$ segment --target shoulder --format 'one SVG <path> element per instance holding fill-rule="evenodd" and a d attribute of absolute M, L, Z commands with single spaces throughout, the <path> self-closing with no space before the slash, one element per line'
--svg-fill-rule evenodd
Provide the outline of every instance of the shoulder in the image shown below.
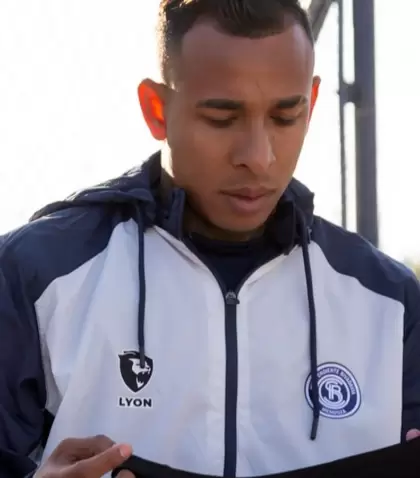
<path fill-rule="evenodd" d="M 319 217 L 314 217 L 312 241 L 318 245 L 329 264 L 337 273 L 353 277 L 360 282 L 363 286 L 372 291 L 403 303 L 407 303 L 407 293 L 411 298 L 413 295 L 420 296 L 418 282 L 414 274 L 409 268 L 380 251 L 366 240 L 356 233 L 350 232 Z"/>
<path fill-rule="evenodd" d="M 106 248 L 113 231 L 118 224 L 125 220 L 124 216 L 111 214 L 107 208 L 90 206 L 88 207 L 73 207 L 61 210 L 27 224 L 5 235 L 0 238 L 0 270 L 7 281 L 24 283 L 29 286 L 32 300 L 36 301 L 50 283 L 57 278 L 70 273 L 102 252 Z"/>

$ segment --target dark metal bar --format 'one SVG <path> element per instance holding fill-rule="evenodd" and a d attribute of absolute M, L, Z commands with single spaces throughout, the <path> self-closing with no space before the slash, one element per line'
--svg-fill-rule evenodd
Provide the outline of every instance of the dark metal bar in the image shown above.
<path fill-rule="evenodd" d="M 330 8 L 334 0 L 312 0 L 308 8 L 308 14 L 311 21 L 313 34 L 315 41 L 318 39 L 321 30 Z"/>
<path fill-rule="evenodd" d="M 355 93 L 354 101 L 355 105 L 356 149 L 356 167 L 357 231 L 374 245 L 378 245 L 377 189 L 376 142 L 376 110 L 375 87 L 375 52 L 374 29 L 374 0 L 353 0 L 354 51 L 355 79 Z"/>
<path fill-rule="evenodd" d="M 348 98 L 348 85 L 346 85 L 344 78 L 344 11 L 343 0 L 337 0 L 338 14 L 338 44 L 339 66 L 338 70 L 339 82 L 339 114 L 340 154 L 340 167 L 341 189 L 341 223 L 342 227 L 347 228 L 347 165 L 346 148 L 345 125 L 345 108 Z"/>

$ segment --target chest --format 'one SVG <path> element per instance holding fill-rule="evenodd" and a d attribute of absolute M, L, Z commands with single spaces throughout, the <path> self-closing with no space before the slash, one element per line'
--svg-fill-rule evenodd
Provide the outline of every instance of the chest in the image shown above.
<path fill-rule="evenodd" d="M 131 441 L 139 456 L 180 468 L 220 475 L 226 453 L 227 433 L 237 438 L 238 475 L 263 474 L 326 461 L 398 441 L 401 418 L 402 344 L 402 307 L 363 288 L 356 280 L 336 274 L 314 245 L 311 249 L 317 322 L 318 373 L 322 411 L 319 440 L 314 444 L 308 440 L 311 422 L 308 300 L 301 253 L 298 249 L 288 256 L 275 259 L 251 275 L 233 299 L 224 294 L 213 274 L 185 251 L 156 235 L 146 238 L 144 263 L 146 283 L 144 330 L 147 361 L 142 365 L 138 357 L 139 299 L 138 264 L 128 242 L 125 254 L 111 248 L 106 255 L 85 266 L 65 282 L 58 283 L 43 296 L 37 306 L 41 321 L 44 353 L 50 365 L 50 398 L 57 416 L 50 444 L 62 437 L 105 433 L 117 440 Z M 71 413 L 77 408 L 77 420 Z M 147 437 L 138 432 L 147 429 Z"/>

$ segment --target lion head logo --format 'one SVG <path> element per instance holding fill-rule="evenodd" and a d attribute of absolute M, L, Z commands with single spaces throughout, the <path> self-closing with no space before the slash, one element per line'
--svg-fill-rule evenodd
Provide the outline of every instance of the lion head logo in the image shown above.
<path fill-rule="evenodd" d="M 148 383 L 152 375 L 153 369 L 153 360 L 148 357 L 145 357 L 145 362 L 144 367 L 141 368 L 139 352 L 133 351 L 126 351 L 119 355 L 120 363 L 120 367 L 121 375 L 125 383 L 130 390 L 136 393 L 143 389 Z"/>

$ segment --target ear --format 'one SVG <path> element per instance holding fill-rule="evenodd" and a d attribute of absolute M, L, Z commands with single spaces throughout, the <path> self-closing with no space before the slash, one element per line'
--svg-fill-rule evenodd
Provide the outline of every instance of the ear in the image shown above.
<path fill-rule="evenodd" d="M 164 112 L 166 87 L 162 84 L 157 83 L 149 79 L 144 79 L 138 87 L 138 97 L 143 116 L 148 127 L 152 135 L 156 140 L 161 141 L 166 140 L 166 124 Z"/>
<path fill-rule="evenodd" d="M 319 88 L 320 88 L 321 80 L 319 76 L 315 76 L 313 79 L 312 87 L 311 91 L 310 106 L 308 122 L 308 126 L 310 122 L 310 121 L 312 117 L 312 114 L 318 98 Z"/>

